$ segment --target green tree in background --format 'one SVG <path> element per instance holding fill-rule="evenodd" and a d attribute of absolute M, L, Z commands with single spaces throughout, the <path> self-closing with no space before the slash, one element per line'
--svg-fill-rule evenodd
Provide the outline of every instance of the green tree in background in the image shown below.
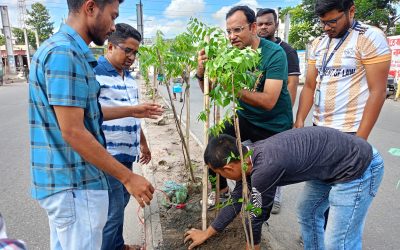
<path fill-rule="evenodd" d="M 19 28 L 12 28 L 12 32 L 17 44 L 21 45 L 25 45 L 25 42 L 23 29 Z M 30 47 L 33 48 L 37 49 L 36 46 L 35 34 L 34 33 L 32 30 L 27 29 L 28 41 Z"/>
<path fill-rule="evenodd" d="M 50 22 L 50 16 L 49 12 L 46 7 L 42 4 L 38 2 L 31 5 L 31 11 L 27 10 L 27 16 L 28 14 L 27 22 L 26 22 L 33 30 L 37 30 L 39 38 L 39 41 L 42 42 L 50 37 L 53 33 L 54 26 L 54 22 Z"/>
<path fill-rule="evenodd" d="M 5 45 L 5 38 L 1 33 L 0 35 L 0 46 L 3 45 Z"/>
<path fill-rule="evenodd" d="M 319 20 L 314 11 L 315 0 L 303 0 L 302 3 L 294 7 L 289 7 L 282 9 L 280 13 L 281 21 L 283 21 L 286 14 L 290 14 L 291 20 L 291 28 L 289 32 L 289 43 L 296 49 L 305 49 L 308 42 L 314 38 L 319 36 L 323 31 L 319 25 Z M 398 28 L 396 24 L 400 17 L 396 10 L 395 5 L 399 3 L 400 0 L 355 0 L 356 12 L 355 18 L 363 22 L 380 28 L 388 35 L 398 34 Z"/>

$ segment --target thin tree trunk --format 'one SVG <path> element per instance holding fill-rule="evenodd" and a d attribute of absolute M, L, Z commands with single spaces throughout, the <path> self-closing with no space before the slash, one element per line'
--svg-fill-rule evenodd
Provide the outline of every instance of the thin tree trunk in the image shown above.
<path fill-rule="evenodd" d="M 236 138 L 237 146 L 239 151 L 241 163 L 242 181 L 243 186 L 242 187 L 242 195 L 243 199 L 242 208 L 242 221 L 244 228 L 245 233 L 247 242 L 247 244 L 251 243 L 250 244 L 251 249 L 254 250 L 254 242 L 252 230 L 252 224 L 250 211 L 245 211 L 246 207 L 249 202 L 249 193 L 247 181 L 246 174 L 244 167 L 244 160 L 242 148 L 241 138 L 238 117 L 236 111 L 236 102 L 235 91 L 233 81 L 233 74 L 232 76 L 232 89 L 233 101 L 234 119 L 234 123 Z M 246 223 L 246 217 L 248 221 L 249 228 L 247 230 Z"/>

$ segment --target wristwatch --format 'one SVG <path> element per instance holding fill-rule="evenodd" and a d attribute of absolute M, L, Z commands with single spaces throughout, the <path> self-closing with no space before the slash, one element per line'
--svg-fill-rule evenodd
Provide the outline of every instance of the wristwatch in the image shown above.
<path fill-rule="evenodd" d="M 200 77 L 196 72 L 195 77 L 196 78 L 201 81 L 204 81 L 204 76 Z"/>

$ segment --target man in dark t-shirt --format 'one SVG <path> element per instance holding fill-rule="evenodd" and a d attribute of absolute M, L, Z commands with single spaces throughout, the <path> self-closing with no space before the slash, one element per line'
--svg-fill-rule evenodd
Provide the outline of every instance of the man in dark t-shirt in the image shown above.
<path fill-rule="evenodd" d="M 291 98 L 292 108 L 294 104 L 296 99 L 297 88 L 299 81 L 300 70 L 299 65 L 299 61 L 297 53 L 290 45 L 283 41 L 278 37 L 274 37 L 279 24 L 275 10 L 267 8 L 258 10 L 256 15 L 257 31 L 258 36 L 264 38 L 277 44 L 281 46 L 285 52 L 287 58 L 288 68 L 288 77 L 287 88 L 289 92 Z M 273 207 L 271 213 L 275 214 L 279 213 L 281 205 L 282 199 L 282 188 L 277 186 Z"/>
<path fill-rule="evenodd" d="M 287 89 L 287 63 L 286 56 L 282 48 L 278 45 L 272 42 L 257 36 L 256 31 L 256 19 L 254 11 L 247 6 L 235 6 L 226 14 L 226 30 L 230 41 L 233 46 L 242 49 L 249 47 L 261 50 L 261 60 L 257 68 L 263 73 L 254 91 L 242 89 L 239 94 L 241 110 L 237 111 L 239 119 L 239 127 L 242 141 L 249 140 L 253 142 L 267 138 L 275 134 L 292 128 L 293 124 L 293 118 L 291 102 L 289 93 Z M 202 90 L 204 86 L 204 74 L 205 72 L 204 63 L 207 59 L 204 49 L 198 55 L 198 65 L 196 77 Z M 230 122 L 225 122 L 223 133 L 235 136 L 234 125 Z M 222 193 L 228 191 L 227 183 L 225 178 L 221 177 L 219 189 Z M 210 175 L 216 175 L 211 170 Z"/>
<path fill-rule="evenodd" d="M 309 127 L 289 130 L 253 144 L 250 148 L 246 147 L 242 148 L 244 156 L 250 149 L 254 152 L 245 160 L 248 166 L 246 173 L 251 193 L 251 202 L 254 208 L 261 208 L 262 214 L 257 216 L 252 213 L 252 227 L 255 246 L 259 249 L 262 225 L 270 217 L 268 208 L 275 198 L 269 190 L 273 190 L 278 186 L 282 186 L 307 181 L 304 191 L 299 200 L 297 211 L 305 249 L 361 249 L 363 229 L 368 208 L 376 194 L 383 176 L 383 161 L 380 155 L 368 142 L 361 138 L 342 133 L 334 129 L 323 127 Z M 228 205 L 221 210 L 217 217 L 206 231 L 191 229 L 186 234 L 186 240 L 193 240 L 192 247 L 200 244 L 210 237 L 224 229 L 237 215 L 243 205 L 239 202 L 242 195 L 241 162 L 236 160 L 227 163 L 227 159 L 232 153 L 236 156 L 240 155 L 234 138 L 228 135 L 222 135 L 211 139 L 205 151 L 204 156 L 205 163 L 213 170 L 226 178 L 236 180 L 236 186 L 232 194 L 232 204 Z M 324 212 L 329 206 L 331 210 L 327 227 L 324 233 Z M 312 195 L 315 199 L 301 199 Z"/>

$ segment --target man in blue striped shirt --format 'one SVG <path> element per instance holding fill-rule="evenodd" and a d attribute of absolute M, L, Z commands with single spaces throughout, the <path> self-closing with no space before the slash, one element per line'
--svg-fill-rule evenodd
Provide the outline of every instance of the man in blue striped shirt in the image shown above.
<path fill-rule="evenodd" d="M 102 241 L 102 231 L 107 219 L 108 203 L 108 182 L 104 171 L 120 180 L 141 205 L 150 203 L 154 189 L 146 179 L 133 173 L 116 160 L 106 151 L 104 135 L 101 129 L 102 120 L 113 119 L 129 116 L 148 117 L 161 114 L 161 108 L 156 105 L 145 105 L 134 107 L 123 107 L 116 109 L 101 109 L 97 99 L 100 87 L 95 77 L 93 69 L 97 63 L 88 46 L 91 41 L 100 46 L 115 29 L 114 21 L 118 16 L 119 4 L 124 0 L 68 0 L 69 15 L 66 24 L 63 24 L 59 31 L 41 45 L 32 59 L 29 81 L 29 118 L 31 142 L 31 159 L 32 195 L 47 212 L 50 226 L 51 249 L 100 249 Z"/>
<path fill-rule="evenodd" d="M 130 74 L 129 69 L 134 62 L 141 40 L 141 34 L 134 28 L 127 24 L 116 24 L 116 30 L 110 36 L 108 40 L 107 54 L 98 58 L 98 64 L 95 68 L 96 77 L 101 87 L 99 101 L 102 107 L 110 107 L 133 106 L 139 105 L 139 93 L 137 83 Z M 104 122 L 102 126 L 106 139 L 107 150 L 115 158 L 129 169 L 132 170 L 132 164 L 138 161 L 140 152 L 140 163 L 147 164 L 151 159 L 151 154 L 146 141 L 143 131 L 141 130 L 140 119 L 129 117 L 127 118 L 117 119 Z M 129 201 L 130 195 L 122 183 L 112 176 L 106 175 L 110 184 L 108 219 L 103 231 L 103 241 L 102 250 L 130 249 L 128 245 L 124 245 L 123 232 L 124 210 Z"/>

